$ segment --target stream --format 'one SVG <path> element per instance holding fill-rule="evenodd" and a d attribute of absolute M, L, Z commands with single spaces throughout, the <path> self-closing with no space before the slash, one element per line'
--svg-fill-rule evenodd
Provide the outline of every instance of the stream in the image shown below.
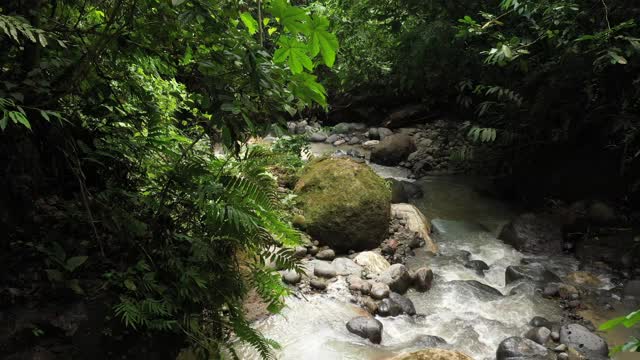
<path fill-rule="evenodd" d="M 477 191 L 481 179 L 453 176 L 435 176 L 416 180 L 424 193 L 424 197 L 413 202 L 432 222 L 435 241 L 440 245 L 440 254 L 433 256 L 418 248 L 414 257 L 407 258 L 406 266 L 412 271 L 427 265 L 435 274 L 432 289 L 424 293 L 409 290 L 406 295 L 415 305 L 418 316 L 377 317 L 384 325 L 381 345 L 377 345 L 348 332 L 345 325 L 351 318 L 362 315 L 364 311 L 354 303 L 356 298 L 351 294 L 343 277 L 329 284 L 326 292 L 289 297 L 282 315 L 269 317 L 254 324 L 264 335 L 279 342 L 283 349 L 276 350 L 276 358 L 285 360 L 302 359 L 387 359 L 399 353 L 426 348 L 424 335 L 440 336 L 448 343 L 440 347 L 462 351 L 477 360 L 494 359 L 497 346 L 505 338 L 522 334 L 530 328 L 528 322 L 535 316 L 542 316 L 552 321 L 559 321 L 563 313 L 557 302 L 545 299 L 535 292 L 534 284 L 505 285 L 505 269 L 511 265 L 519 265 L 522 259 L 533 257 L 519 252 L 496 238 L 501 227 L 519 213 L 517 209 Z M 535 259 L 561 277 L 578 269 L 578 262 L 572 257 L 559 255 Z M 470 259 L 483 261 L 491 267 L 482 277 L 464 266 L 466 259 L 463 251 L 470 253 Z M 375 165 L 374 170 L 382 177 L 402 178 L 408 174 L 397 168 L 391 168 Z M 250 349 L 242 348 L 239 356 L 244 359 L 259 359 Z M 314 153 L 336 151 L 334 147 L 321 144 L 312 149 Z M 474 280 L 498 290 L 500 295 L 467 280 Z M 608 276 L 600 275 L 604 289 L 612 286 Z"/>

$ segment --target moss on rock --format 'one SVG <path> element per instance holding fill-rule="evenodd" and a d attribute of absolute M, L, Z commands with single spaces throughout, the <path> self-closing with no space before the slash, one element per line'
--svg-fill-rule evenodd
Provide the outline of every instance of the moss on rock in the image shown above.
<path fill-rule="evenodd" d="M 386 183 L 366 165 L 342 158 L 338 159 L 324 158 L 309 163 L 294 189 L 303 209 L 307 231 L 312 237 L 340 252 L 351 250 L 359 251 L 377 247 L 387 234 L 390 215 L 390 191 Z"/>

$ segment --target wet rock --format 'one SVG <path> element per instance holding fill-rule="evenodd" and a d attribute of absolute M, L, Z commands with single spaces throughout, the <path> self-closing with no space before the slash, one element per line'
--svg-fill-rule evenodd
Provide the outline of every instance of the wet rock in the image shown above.
<path fill-rule="evenodd" d="M 326 250 L 319 251 L 315 256 L 317 259 L 322 260 L 326 260 L 330 261 L 334 259 L 335 258 L 335 254 L 334 250 L 330 249 L 324 249 Z"/>
<path fill-rule="evenodd" d="M 319 132 L 312 134 L 309 139 L 312 142 L 324 142 L 326 139 L 327 141 L 327 135 L 323 133 Z"/>
<path fill-rule="evenodd" d="M 567 351 L 568 348 L 566 344 L 561 344 L 554 348 L 555 353 L 556 352 L 563 352 Z"/>
<path fill-rule="evenodd" d="M 529 325 L 530 325 L 534 327 L 543 327 L 550 328 L 552 327 L 552 323 L 544 317 L 536 316 L 530 320 Z"/>
<path fill-rule="evenodd" d="M 434 349 L 426 349 L 413 352 L 409 353 L 401 354 L 390 359 L 391 360 L 473 360 L 472 358 L 463 353 L 456 351 L 440 349 Z"/>
<path fill-rule="evenodd" d="M 368 317 L 357 317 L 350 320 L 346 325 L 348 331 L 359 336 L 368 340 L 375 344 L 379 344 L 382 339 L 382 333 L 383 327 L 382 323 L 374 318 Z"/>
<path fill-rule="evenodd" d="M 324 280 L 318 279 L 311 279 L 310 282 L 310 286 L 315 289 L 318 290 L 324 290 L 327 288 L 327 284 Z"/>
<path fill-rule="evenodd" d="M 302 246 L 297 246 L 294 251 L 294 257 L 300 259 L 305 257 L 308 251 L 306 247 Z"/>
<path fill-rule="evenodd" d="M 602 281 L 597 277 L 593 274 L 588 272 L 582 271 L 577 271 L 569 274 L 566 278 L 567 281 L 575 285 L 584 286 L 596 287 L 601 285 Z"/>
<path fill-rule="evenodd" d="M 362 273 L 363 267 L 359 265 L 352 260 L 348 258 L 337 258 L 332 261 L 332 264 L 336 271 L 337 275 L 346 276 L 351 275 L 355 275 L 359 277 Z"/>
<path fill-rule="evenodd" d="M 552 331 L 550 335 L 550 336 L 553 341 L 557 342 L 561 339 L 560 338 L 559 332 L 555 331 Z"/>
<path fill-rule="evenodd" d="M 339 136 L 335 134 L 332 134 L 325 139 L 325 143 L 333 144 L 335 142 L 339 139 Z"/>
<path fill-rule="evenodd" d="M 379 303 L 378 307 L 377 314 L 383 317 L 387 317 L 391 316 L 391 317 L 400 315 L 403 311 L 402 307 L 397 303 L 389 298 L 385 298 Z"/>
<path fill-rule="evenodd" d="M 289 284 L 294 285 L 300 282 L 301 278 L 301 275 L 294 271 L 289 270 L 285 271 L 284 271 L 282 275 L 282 279 L 285 283 Z"/>
<path fill-rule="evenodd" d="M 359 265 L 363 267 L 368 273 L 372 274 L 381 273 L 388 269 L 391 265 L 389 263 L 384 257 L 379 254 L 369 251 L 359 253 L 354 259 L 354 262 Z"/>
<path fill-rule="evenodd" d="M 553 254 L 561 253 L 563 241 L 561 225 L 546 217 L 530 213 L 519 216 L 504 227 L 499 236 L 504 242 L 513 246 L 518 250 L 538 254 L 542 253 Z"/>
<path fill-rule="evenodd" d="M 501 297 L 504 295 L 500 291 L 490 286 L 475 280 L 455 280 L 448 283 L 455 284 L 460 284 L 471 290 L 478 295 L 482 296 L 486 298 L 492 298 Z"/>
<path fill-rule="evenodd" d="M 391 292 L 388 298 L 398 304 L 401 308 L 403 313 L 407 314 L 408 315 L 415 315 L 416 311 L 413 303 L 411 300 L 404 296 L 394 292 Z"/>
<path fill-rule="evenodd" d="M 308 248 L 308 253 L 313 256 L 314 256 L 319 252 L 319 248 L 317 246 L 313 245 Z"/>
<path fill-rule="evenodd" d="M 566 360 L 570 359 L 570 358 L 569 354 L 568 354 L 564 352 L 557 354 L 557 360 Z"/>
<path fill-rule="evenodd" d="M 550 338 L 551 331 L 546 327 L 537 327 L 530 329 L 524 336 L 524 337 L 537 343 L 544 346 L 549 340 Z"/>
<path fill-rule="evenodd" d="M 360 139 L 359 138 L 354 136 L 355 137 L 350 138 L 348 142 L 349 145 L 355 145 L 360 143 Z"/>
<path fill-rule="evenodd" d="M 392 265 L 385 271 L 380 275 L 379 280 L 384 283 L 387 284 L 392 291 L 403 294 L 407 291 L 411 284 L 412 279 L 407 269 L 403 264 L 399 264 Z"/>
<path fill-rule="evenodd" d="M 496 360 L 549 360 L 553 359 L 553 355 L 544 347 L 531 340 L 520 337 L 511 337 L 502 341 L 499 346 L 496 353 Z"/>
<path fill-rule="evenodd" d="M 376 314 L 378 307 L 378 302 L 370 297 L 365 297 L 362 301 L 362 303 L 368 312 L 373 315 Z"/>
<path fill-rule="evenodd" d="M 388 297 L 390 293 L 390 291 L 389 286 L 383 283 L 378 282 L 374 282 L 376 283 L 373 283 L 370 291 L 370 295 L 373 299 L 380 300 L 381 300 Z"/>
<path fill-rule="evenodd" d="M 468 268 L 474 270 L 479 275 L 484 276 L 484 271 L 488 270 L 489 266 L 483 261 L 479 260 L 469 260 L 471 261 L 467 261 L 464 265 L 465 268 Z"/>
<path fill-rule="evenodd" d="M 545 286 L 543 290 L 543 296 L 546 297 L 554 297 L 559 296 L 559 285 L 557 284 L 549 284 Z"/>
<path fill-rule="evenodd" d="M 560 278 L 555 274 L 547 269 L 543 265 L 536 263 L 526 265 L 512 266 L 507 267 L 505 274 L 505 278 L 506 284 L 510 284 L 516 281 L 523 279 L 529 280 L 543 285 L 552 282 L 561 282 Z"/>
<path fill-rule="evenodd" d="M 417 291 L 422 292 L 426 292 L 431 288 L 434 276 L 432 270 L 424 267 L 419 269 L 413 274 L 412 279 L 412 285 Z"/>
<path fill-rule="evenodd" d="M 371 283 L 367 281 L 362 279 L 358 276 L 350 276 L 346 279 L 349 285 L 349 289 L 353 291 L 358 291 L 364 295 L 369 294 L 372 286 Z"/>
<path fill-rule="evenodd" d="M 391 204 L 391 213 L 394 218 L 401 219 L 407 222 L 405 226 L 411 232 L 415 233 L 425 241 L 425 249 L 429 252 L 436 254 L 438 253 L 438 245 L 430 238 L 430 232 L 431 228 L 430 223 L 418 208 L 410 204 L 399 203 L 399 204 Z"/>
<path fill-rule="evenodd" d="M 608 347 L 606 342 L 599 336 L 591 332 L 583 326 L 578 324 L 568 324 L 570 325 L 565 325 L 560 328 L 560 342 L 569 346 L 575 349 L 580 353 L 590 359 L 606 358 L 608 354 Z"/>
<path fill-rule="evenodd" d="M 346 143 L 346 140 L 342 139 L 336 141 L 332 144 L 337 147 L 338 146 L 340 146 Z"/>
<path fill-rule="evenodd" d="M 319 261 L 314 263 L 314 275 L 325 278 L 332 278 L 336 276 L 337 275 L 336 270 L 330 263 L 322 262 L 323 261 Z"/>
<path fill-rule="evenodd" d="M 380 141 L 381 142 L 372 149 L 370 157 L 370 161 L 377 164 L 392 166 L 397 165 L 406 159 L 408 155 L 415 151 L 416 147 L 411 137 L 403 134 L 395 134 L 385 137 Z"/>

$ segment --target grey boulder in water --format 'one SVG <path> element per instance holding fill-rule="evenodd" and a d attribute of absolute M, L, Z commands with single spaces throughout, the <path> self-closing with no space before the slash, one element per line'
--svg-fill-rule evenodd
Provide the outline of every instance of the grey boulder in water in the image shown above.
<path fill-rule="evenodd" d="M 555 355 L 542 345 L 540 345 L 533 341 L 522 337 L 511 337 L 502 341 L 499 346 L 496 353 L 496 360 L 551 360 L 555 359 Z"/>
<path fill-rule="evenodd" d="M 519 250 L 536 254 L 544 253 L 545 254 L 556 254 L 562 252 L 562 245 L 563 239 L 561 225 L 546 217 L 530 213 L 526 213 L 518 217 L 505 226 L 501 232 L 498 238 L 508 244 Z"/>
<path fill-rule="evenodd" d="M 560 278 L 541 264 L 537 263 L 533 263 L 525 265 L 511 266 L 507 267 L 505 274 L 505 280 L 506 284 L 509 284 L 519 280 L 524 279 L 535 282 L 541 285 L 545 285 L 549 283 L 558 283 L 562 282 Z"/>
<path fill-rule="evenodd" d="M 368 340 L 375 344 L 379 344 L 382 339 L 382 331 L 383 327 L 382 323 L 374 318 L 368 317 L 357 317 L 350 320 L 346 325 L 347 330 L 350 332 Z"/>
<path fill-rule="evenodd" d="M 569 324 L 561 327 L 560 332 L 560 342 L 573 348 L 591 360 L 603 359 L 607 359 L 608 351 L 608 344 L 600 337 L 593 333 L 583 326 L 578 324 Z"/>
<path fill-rule="evenodd" d="M 407 269 L 404 265 L 400 264 L 394 264 L 381 274 L 379 280 L 384 283 L 387 284 L 392 291 L 402 294 L 406 292 L 409 288 L 412 282 L 412 278 Z"/>

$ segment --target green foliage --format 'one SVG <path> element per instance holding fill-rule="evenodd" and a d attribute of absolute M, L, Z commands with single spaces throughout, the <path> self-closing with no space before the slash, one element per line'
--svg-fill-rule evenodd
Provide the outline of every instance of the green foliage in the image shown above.
<path fill-rule="evenodd" d="M 305 142 L 298 138 L 270 149 L 244 146 L 251 137 L 264 136 L 287 118 L 313 106 L 327 107 L 326 90 L 317 76 L 333 66 L 339 47 L 328 18 L 311 7 L 297 7 L 284 0 L 248 3 L 226 0 L 114 1 L 92 2 L 75 1 L 43 2 L 31 9 L 11 0 L 0 16 L 0 38 L 4 46 L 0 58 L 0 124 L 3 163 L 33 165 L 5 167 L 2 180 L 28 177 L 42 198 L 64 198 L 67 206 L 57 213 L 55 227 L 64 228 L 65 240 L 54 241 L 31 230 L 33 212 L 11 214 L 10 237 L 17 245 L 12 251 L 27 251 L 50 281 L 52 292 L 70 288 L 79 296 L 104 297 L 113 302 L 112 314 L 133 335 L 147 340 L 163 332 L 179 337 L 200 359 L 219 358 L 237 338 L 254 346 L 265 359 L 276 344 L 252 329 L 244 315 L 243 302 L 249 290 L 255 290 L 274 313 L 281 309 L 288 290 L 267 264 L 272 262 L 283 268 L 301 270 L 290 248 L 300 242 L 300 234 L 289 225 L 289 216 L 277 190 L 278 169 L 285 167 L 294 175 L 301 164 L 300 154 Z M 96 276 L 103 276 L 106 283 L 96 288 Z"/>
<path fill-rule="evenodd" d="M 623 326 L 627 328 L 633 327 L 640 322 L 640 310 L 631 313 L 625 316 L 614 318 L 602 324 L 598 329 L 605 331 L 610 330 L 619 326 Z M 613 347 L 610 351 L 611 356 L 619 352 L 640 352 L 640 339 L 632 337 L 627 343 Z"/>

